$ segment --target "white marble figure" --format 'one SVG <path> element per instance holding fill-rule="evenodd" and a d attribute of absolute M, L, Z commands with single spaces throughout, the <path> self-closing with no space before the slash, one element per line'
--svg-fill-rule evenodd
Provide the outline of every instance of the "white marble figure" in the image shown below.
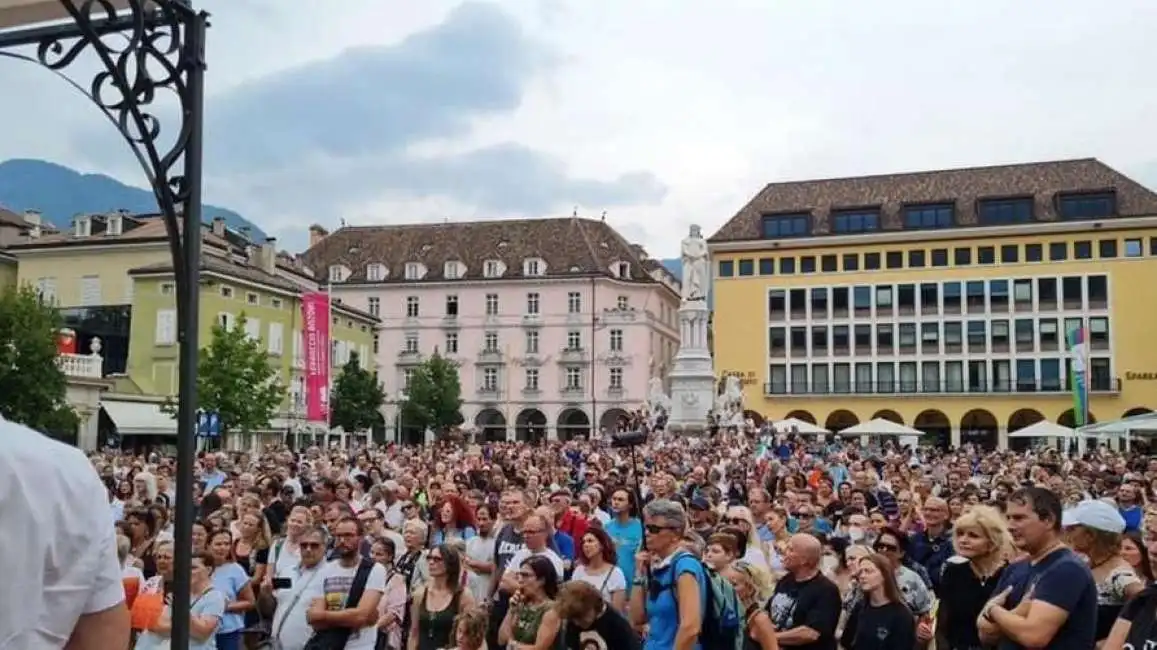
<path fill-rule="evenodd" d="M 669 414 L 671 410 L 671 400 L 665 393 L 663 389 L 663 381 L 658 377 L 652 377 L 649 383 L 648 405 L 651 412 L 656 413 L 661 411 L 666 414 Z"/>
<path fill-rule="evenodd" d="M 708 271 L 708 249 L 706 240 L 702 237 L 699 225 L 691 225 L 689 236 L 682 241 L 681 249 L 682 265 L 682 301 L 687 302 L 705 300 L 706 296 Z"/>
<path fill-rule="evenodd" d="M 724 390 L 716 397 L 715 414 L 717 423 L 722 426 L 730 426 L 742 428 L 745 424 L 742 384 L 738 377 L 732 375 L 725 378 Z"/>

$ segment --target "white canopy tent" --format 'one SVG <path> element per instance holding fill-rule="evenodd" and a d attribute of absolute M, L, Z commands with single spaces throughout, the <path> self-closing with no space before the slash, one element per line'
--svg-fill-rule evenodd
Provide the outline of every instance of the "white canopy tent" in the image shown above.
<path fill-rule="evenodd" d="M 1014 432 L 1009 434 L 1008 438 L 1070 438 L 1079 434 L 1076 430 L 1047 420 L 1042 420 L 1034 424 L 1019 429 Z"/>
<path fill-rule="evenodd" d="M 1103 440 L 1116 438 L 1123 440 L 1124 449 L 1129 449 L 1131 438 L 1135 436 L 1149 438 L 1157 436 L 1157 413 L 1152 412 L 1127 417 L 1116 421 L 1088 425 L 1079 429 L 1080 435 L 1084 437 L 1095 437 Z"/>
<path fill-rule="evenodd" d="M 790 433 L 792 432 L 804 435 L 822 435 L 830 433 L 830 430 L 815 424 L 795 418 L 789 418 L 771 422 L 771 426 L 776 432 Z"/>
<path fill-rule="evenodd" d="M 840 431 L 840 435 L 884 435 L 907 436 L 922 436 L 924 432 L 883 418 L 876 418 Z"/>

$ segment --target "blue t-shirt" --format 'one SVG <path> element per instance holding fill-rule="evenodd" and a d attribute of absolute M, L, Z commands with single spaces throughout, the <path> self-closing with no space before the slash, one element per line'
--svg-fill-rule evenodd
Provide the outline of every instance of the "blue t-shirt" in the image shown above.
<path fill-rule="evenodd" d="M 556 531 L 554 535 L 554 541 L 559 554 L 562 559 L 573 562 L 575 560 L 576 546 L 571 536 L 560 531 Z"/>
<path fill-rule="evenodd" d="M 1141 507 L 1137 506 L 1131 506 L 1124 508 L 1120 508 L 1119 511 L 1126 523 L 1126 531 L 1140 531 L 1143 517 L 1143 511 Z"/>
<path fill-rule="evenodd" d="M 629 587 L 633 580 L 635 564 L 635 556 L 638 551 L 643 539 L 643 528 L 639 519 L 630 517 L 625 524 L 614 518 L 603 527 L 614 543 L 617 555 L 617 565 L 622 571 Z"/>
<path fill-rule="evenodd" d="M 679 576 L 689 573 L 694 576 L 699 586 L 701 613 L 701 622 L 705 616 L 709 587 L 706 574 L 700 561 L 685 551 L 679 550 L 671 562 L 662 568 L 652 570 L 651 582 L 645 602 L 649 631 L 643 650 L 669 650 L 674 647 L 676 634 L 679 626 L 678 605 L 676 598 L 676 583 Z M 702 643 L 696 642 L 693 650 L 702 650 Z"/>
<path fill-rule="evenodd" d="M 1096 637 L 1097 589 L 1092 575 L 1086 564 L 1069 548 L 1061 548 L 1047 555 L 1034 565 L 1026 560 L 1015 562 L 1004 571 L 994 593 L 999 593 L 1007 587 L 1013 587 L 1005 604 L 1006 609 L 1014 609 L 1030 589 L 1034 590 L 1033 599 L 1043 601 L 1070 613 L 1047 647 L 1051 650 L 1094 650 Z M 1002 636 L 998 646 L 999 650 L 1023 650 L 1024 646 Z"/>
<path fill-rule="evenodd" d="M 243 568 L 237 563 L 228 563 L 215 568 L 212 575 L 213 589 L 223 594 L 226 604 L 237 600 L 241 590 L 248 584 L 250 578 Z M 240 630 L 245 627 L 244 614 L 235 612 L 223 614 L 217 633 L 222 634 Z"/>
<path fill-rule="evenodd" d="M 199 597 L 193 597 L 190 610 L 192 615 L 203 616 L 222 617 L 226 604 L 224 596 L 214 588 L 209 590 Z M 134 646 L 136 650 L 154 650 L 171 648 L 170 638 L 148 631 L 143 631 Z M 220 623 L 216 632 L 203 642 L 190 639 L 189 650 L 216 650 L 215 634 L 220 632 Z"/>

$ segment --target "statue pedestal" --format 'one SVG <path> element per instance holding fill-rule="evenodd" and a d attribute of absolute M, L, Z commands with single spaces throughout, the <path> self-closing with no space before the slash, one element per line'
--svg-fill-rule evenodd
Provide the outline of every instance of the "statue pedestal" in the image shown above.
<path fill-rule="evenodd" d="M 711 354 L 707 344 L 708 326 L 710 311 L 704 300 L 684 301 L 679 310 L 680 347 L 675 357 L 670 375 L 671 411 L 666 428 L 673 432 L 694 435 L 706 433 L 709 427 L 708 414 L 713 409 L 716 392 L 716 381 Z"/>

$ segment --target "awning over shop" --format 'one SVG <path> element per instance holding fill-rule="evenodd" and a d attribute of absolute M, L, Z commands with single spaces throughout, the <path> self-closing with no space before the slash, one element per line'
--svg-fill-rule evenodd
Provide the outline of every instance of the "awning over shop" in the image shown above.
<path fill-rule="evenodd" d="M 105 400 L 100 404 L 116 427 L 118 434 L 122 436 L 139 435 L 177 435 L 177 422 L 173 417 L 162 411 L 160 405 L 155 403 Z"/>

